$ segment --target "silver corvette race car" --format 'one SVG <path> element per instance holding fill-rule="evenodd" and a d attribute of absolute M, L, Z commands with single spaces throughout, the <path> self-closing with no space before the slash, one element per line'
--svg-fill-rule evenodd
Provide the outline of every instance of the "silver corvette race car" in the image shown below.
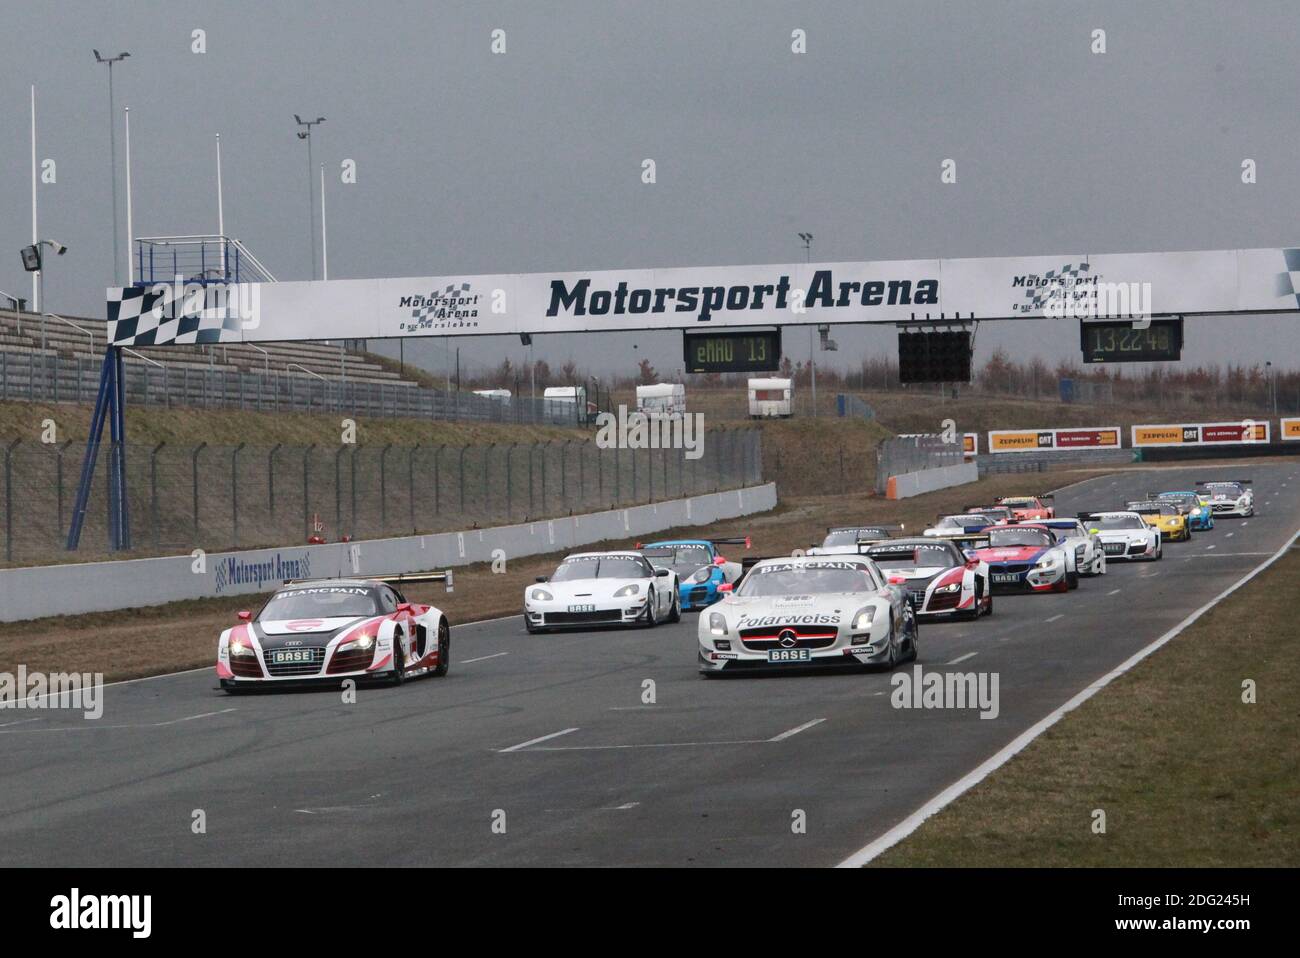
<path fill-rule="evenodd" d="M 563 560 L 552 575 L 540 577 L 524 590 L 524 618 L 526 631 L 536 633 L 561 628 L 589 628 L 594 626 L 617 625 L 653 627 L 662 621 L 677 622 L 681 616 L 678 575 L 670 567 L 656 568 L 640 552 L 590 552 L 571 554 Z"/>
<path fill-rule="evenodd" d="M 888 583 L 870 558 L 849 556 L 817 557 L 804 556 L 759 560 L 730 595 L 700 615 L 698 628 L 699 670 L 705 676 L 756 669 L 785 669 L 824 666 L 892 666 L 917 658 L 918 623 L 904 586 Z"/>

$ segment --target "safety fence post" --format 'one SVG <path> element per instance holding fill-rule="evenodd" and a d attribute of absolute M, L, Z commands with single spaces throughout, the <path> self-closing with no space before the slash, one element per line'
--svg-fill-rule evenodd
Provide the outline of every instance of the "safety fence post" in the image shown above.
<path fill-rule="evenodd" d="M 246 443 L 241 443 L 233 449 L 231 457 L 231 489 L 232 511 L 232 545 L 238 549 L 239 541 L 239 516 L 238 493 L 238 458 L 240 453 L 245 447 Z"/>
<path fill-rule="evenodd" d="M 158 495 L 157 456 L 167 443 L 161 441 L 151 450 L 150 463 L 150 498 L 151 520 L 151 532 L 155 550 L 160 549 L 160 521 Z"/>
<path fill-rule="evenodd" d="M 193 539 L 196 546 L 199 538 L 199 496 L 198 463 L 200 454 L 208 444 L 202 441 L 192 452 L 192 521 Z"/>

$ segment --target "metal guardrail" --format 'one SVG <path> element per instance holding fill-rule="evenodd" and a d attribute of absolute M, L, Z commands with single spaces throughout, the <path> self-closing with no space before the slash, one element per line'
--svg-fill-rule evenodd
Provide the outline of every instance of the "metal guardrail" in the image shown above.
<path fill-rule="evenodd" d="M 893 437 L 882 440 L 876 450 L 876 466 L 875 487 L 877 494 L 885 495 L 889 477 L 924 470 L 962 464 L 965 459 L 960 435 L 953 443 L 945 442 L 940 435 L 918 435 Z"/>

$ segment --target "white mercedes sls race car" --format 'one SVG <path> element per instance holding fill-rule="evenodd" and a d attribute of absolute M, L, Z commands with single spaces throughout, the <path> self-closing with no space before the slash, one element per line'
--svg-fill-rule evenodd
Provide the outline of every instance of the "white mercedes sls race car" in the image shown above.
<path fill-rule="evenodd" d="M 524 618 L 527 632 L 535 633 L 561 628 L 573 629 L 609 625 L 639 625 L 651 627 L 662 621 L 677 622 L 681 616 L 678 575 L 670 567 L 656 568 L 639 552 L 593 552 L 572 554 L 566 557 L 550 577 L 542 576 L 524 590 Z"/>
<path fill-rule="evenodd" d="M 862 543 L 860 552 L 874 561 L 890 583 L 904 586 L 917 616 L 951 615 L 956 618 L 974 619 L 994 611 L 988 564 L 967 554 L 951 540 L 928 538 L 908 538 Z"/>
<path fill-rule="evenodd" d="M 284 584 L 255 615 L 245 610 L 239 613 L 240 624 L 222 632 L 218 644 L 216 670 L 221 687 L 231 694 L 254 687 L 327 682 L 336 683 L 346 679 L 380 679 L 395 685 L 419 675 L 446 675 L 449 666 L 450 626 L 442 612 L 435 607 L 407 602 L 397 589 L 382 579 L 318 579 Z M 444 572 L 395 577 L 391 581 L 446 581 Z"/>
<path fill-rule="evenodd" d="M 1126 559 L 1160 560 L 1162 554 L 1162 538 L 1159 531 L 1147 523 L 1139 513 L 1130 511 L 1107 511 L 1091 513 L 1082 513 L 1077 516 L 1091 534 L 1095 534 L 1100 539 L 1107 560 Z"/>
<path fill-rule="evenodd" d="M 801 557 L 762 559 L 753 566 L 729 596 L 700 614 L 698 627 L 699 669 L 706 676 L 750 670 L 804 668 L 822 666 L 886 666 L 916 659 L 918 624 L 904 587 L 889 584 L 871 559 L 859 556 Z"/>
<path fill-rule="evenodd" d="M 1254 499 L 1251 480 L 1231 480 L 1229 481 L 1199 481 L 1195 483 L 1208 498 L 1208 503 L 1214 516 L 1233 516 L 1248 518 L 1254 515 Z"/>

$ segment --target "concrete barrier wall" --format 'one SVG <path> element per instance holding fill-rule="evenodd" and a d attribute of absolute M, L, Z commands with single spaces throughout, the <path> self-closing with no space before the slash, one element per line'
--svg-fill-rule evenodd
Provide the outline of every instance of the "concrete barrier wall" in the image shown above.
<path fill-rule="evenodd" d="M 700 525 L 770 510 L 778 503 L 775 483 L 598 513 L 462 532 L 214 554 L 72 564 L 0 570 L 0 622 L 156 605 L 182 600 L 268 592 L 285 579 L 429 571 L 491 561 L 494 550 L 501 549 L 508 560 L 615 540 L 643 537 L 676 526 Z"/>
<path fill-rule="evenodd" d="M 977 481 L 979 477 L 979 468 L 973 461 L 961 464 L 913 472 L 889 477 L 887 484 L 887 497 L 891 499 L 901 499 L 941 489 Z"/>

